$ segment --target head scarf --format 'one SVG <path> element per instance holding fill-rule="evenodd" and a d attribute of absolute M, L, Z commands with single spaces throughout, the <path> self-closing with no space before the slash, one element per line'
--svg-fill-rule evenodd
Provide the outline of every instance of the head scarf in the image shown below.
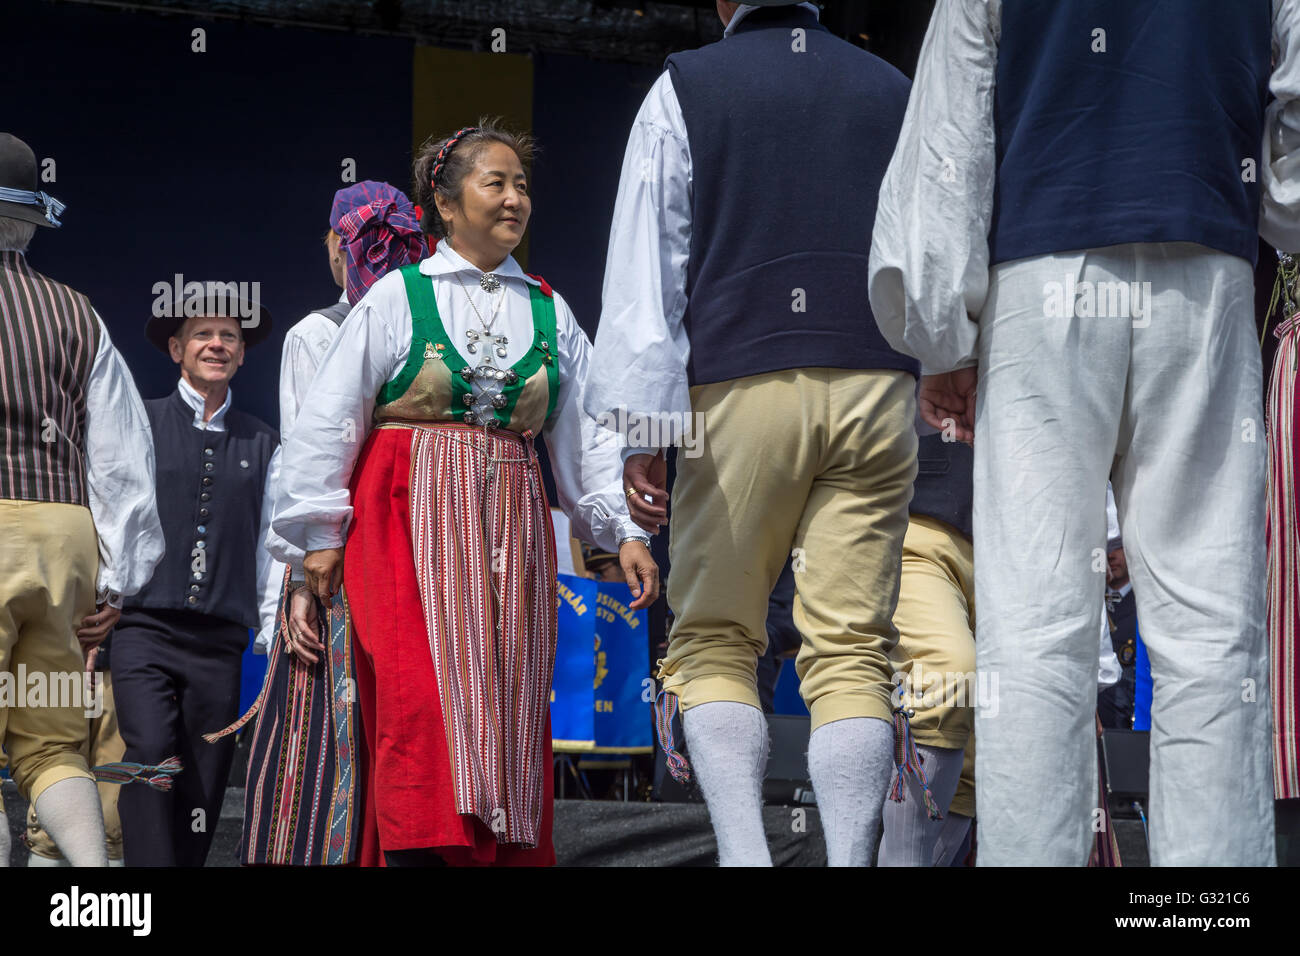
<path fill-rule="evenodd" d="M 346 258 L 346 292 L 349 303 L 355 306 L 371 285 L 390 270 L 421 261 L 429 252 L 425 236 L 419 226 L 414 207 L 405 194 L 387 183 L 365 181 L 336 191 L 330 217 L 330 226 L 340 235 Z"/>

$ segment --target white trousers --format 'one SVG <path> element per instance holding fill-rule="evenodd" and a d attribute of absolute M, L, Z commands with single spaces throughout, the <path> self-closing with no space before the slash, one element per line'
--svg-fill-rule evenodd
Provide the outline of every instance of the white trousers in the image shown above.
<path fill-rule="evenodd" d="M 1124 245 L 1014 261 L 995 267 L 980 329 L 973 516 L 978 670 L 997 674 L 998 706 L 979 700 L 976 720 L 980 865 L 1085 865 L 1096 829 L 1111 824 L 1098 802 L 1094 721 L 1098 635 L 1106 575 L 1106 485 L 1112 475 L 1141 636 L 1149 648 L 1153 677 L 1149 834 L 1152 865 L 1270 865 L 1275 863 L 1265 602 L 1265 443 L 1260 353 L 1254 325 L 1253 275 L 1249 262 L 1190 243 Z M 1116 282 L 1129 283 L 1127 316 Z"/>

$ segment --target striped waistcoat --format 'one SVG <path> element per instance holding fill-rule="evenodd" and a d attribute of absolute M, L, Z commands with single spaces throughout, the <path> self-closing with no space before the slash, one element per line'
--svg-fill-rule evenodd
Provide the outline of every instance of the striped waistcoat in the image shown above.
<path fill-rule="evenodd" d="M 86 390 L 100 339 L 99 325 L 87 297 L 32 270 L 21 253 L 0 250 L 0 422 L 4 452 L 0 465 L 0 499 L 36 501 L 87 505 L 86 477 L 83 451 L 85 442 Z"/>

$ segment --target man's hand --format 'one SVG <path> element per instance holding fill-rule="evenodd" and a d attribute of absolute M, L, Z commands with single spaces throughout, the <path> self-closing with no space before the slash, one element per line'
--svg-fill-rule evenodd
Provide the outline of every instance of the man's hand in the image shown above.
<path fill-rule="evenodd" d="M 632 455 L 624 462 L 623 483 L 630 515 L 636 524 L 651 535 L 656 534 L 663 523 L 667 522 L 667 507 L 668 493 L 664 488 L 667 478 L 666 461 L 662 449 L 657 455 L 640 454 Z M 644 495 L 650 495 L 651 501 L 647 502 Z"/>
<path fill-rule="evenodd" d="M 343 560 L 344 552 L 342 548 L 332 548 L 307 552 L 303 564 L 306 584 L 311 591 L 324 605 L 328 606 L 333 596 L 340 589 L 343 575 Z"/>
<path fill-rule="evenodd" d="M 920 413 L 924 421 L 932 427 L 946 433 L 951 433 L 956 439 L 971 445 L 974 439 L 977 375 L 977 368 L 972 366 L 940 374 L 923 376 L 918 399 Z"/>
<path fill-rule="evenodd" d="M 319 616 L 316 598 L 306 587 L 297 589 L 291 596 L 289 619 L 287 623 L 287 649 L 303 661 L 310 664 L 316 664 L 324 650 L 324 643 L 319 637 Z"/>
<path fill-rule="evenodd" d="M 620 546 L 618 558 L 625 575 L 626 582 L 631 589 L 634 600 L 630 606 L 633 610 L 647 607 L 657 599 L 659 592 L 659 570 L 648 549 L 641 541 L 626 541 Z"/>
<path fill-rule="evenodd" d="M 88 655 L 105 640 L 120 617 L 121 610 L 106 604 L 99 604 L 94 613 L 84 618 L 77 630 L 76 634 L 84 655 Z"/>

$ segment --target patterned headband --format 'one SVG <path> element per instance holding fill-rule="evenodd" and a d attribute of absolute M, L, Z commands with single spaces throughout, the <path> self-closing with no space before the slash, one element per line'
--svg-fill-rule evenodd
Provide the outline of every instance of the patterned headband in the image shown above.
<path fill-rule="evenodd" d="M 452 135 L 437 155 L 431 174 L 431 187 L 436 188 L 437 179 L 445 163 L 446 158 L 459 141 L 466 135 L 479 129 L 471 126 L 462 128 Z"/>

